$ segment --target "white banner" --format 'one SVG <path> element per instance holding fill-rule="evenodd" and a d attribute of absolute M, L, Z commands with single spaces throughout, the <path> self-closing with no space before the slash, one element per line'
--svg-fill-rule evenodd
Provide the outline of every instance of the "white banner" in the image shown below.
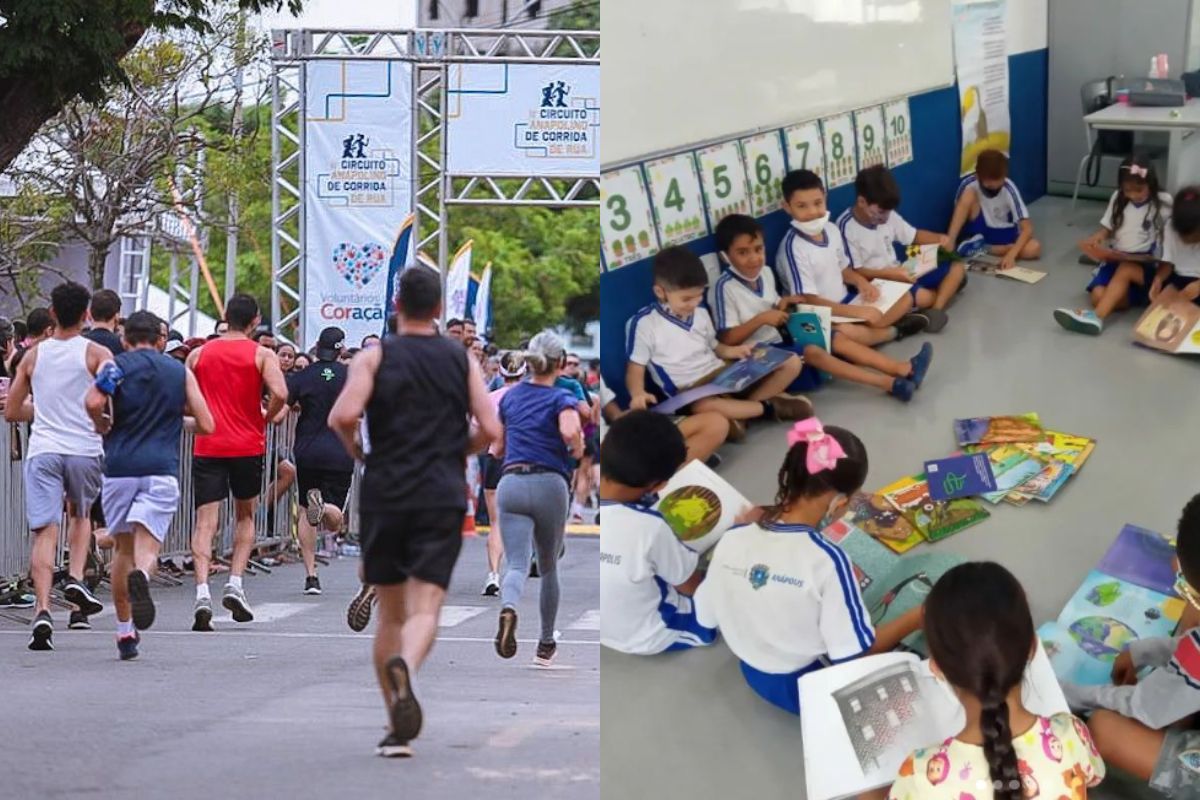
<path fill-rule="evenodd" d="M 991 148 L 1008 154 L 1010 147 L 1009 85 L 1006 36 L 1006 8 L 1004 0 L 989 0 L 985 2 L 956 1 L 953 11 L 953 41 L 959 91 L 962 140 L 960 174 L 964 175 L 973 171 L 979 153 Z"/>
<path fill-rule="evenodd" d="M 473 64 L 453 64 L 449 65 L 447 172 L 459 175 L 489 175 L 590 176 L 599 175 L 600 73 L 599 65 Z"/>
<path fill-rule="evenodd" d="M 407 258 L 407 237 L 399 236 L 411 213 L 411 66 L 401 61 L 310 61 L 305 64 L 307 85 L 305 123 L 306 146 L 305 195 L 306 229 L 305 243 L 304 349 L 314 343 L 323 327 L 335 325 L 345 330 L 347 342 L 356 343 L 368 334 L 382 334 L 387 314 L 388 278 L 393 259 Z M 395 252 L 401 238 L 406 246 Z"/>
<path fill-rule="evenodd" d="M 445 290 L 446 296 L 444 300 L 447 319 L 461 319 L 466 317 L 470 282 L 473 240 L 468 240 L 456 253 L 451 261 Z"/>
<path fill-rule="evenodd" d="M 492 264 L 488 263 L 480 280 L 475 300 L 473 313 L 478 333 L 487 336 L 491 325 L 491 298 Z"/>

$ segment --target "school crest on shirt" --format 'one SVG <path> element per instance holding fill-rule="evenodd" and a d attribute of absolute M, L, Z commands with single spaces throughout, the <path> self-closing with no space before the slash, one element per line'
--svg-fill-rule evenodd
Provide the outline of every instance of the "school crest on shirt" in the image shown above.
<path fill-rule="evenodd" d="M 756 590 L 762 588 L 767 582 L 770 576 L 770 572 L 768 566 L 764 564 L 756 564 L 749 569 L 748 576 L 752 588 Z"/>

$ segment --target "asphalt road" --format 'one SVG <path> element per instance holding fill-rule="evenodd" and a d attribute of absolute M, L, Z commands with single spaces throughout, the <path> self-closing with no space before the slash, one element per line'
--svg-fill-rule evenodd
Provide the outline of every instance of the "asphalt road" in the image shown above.
<path fill-rule="evenodd" d="M 537 580 L 530 581 L 521 605 L 520 650 L 512 661 L 499 660 L 492 647 L 499 599 L 479 596 L 485 565 L 483 539 L 466 540 L 444 612 L 437 645 L 414 684 L 426 716 L 412 759 L 384 759 L 373 755 L 387 720 L 370 665 L 371 631 L 355 634 L 345 625 L 345 606 L 357 589 L 356 559 L 341 559 L 321 569 L 323 596 L 303 596 L 303 568 L 291 564 L 245 580 L 247 592 L 259 620 L 239 627 L 218 607 L 215 634 L 190 633 L 193 587 L 152 588 L 159 611 L 154 628 L 143 633 L 140 659 L 121 663 L 116 656 L 114 615 L 106 588 L 100 595 L 106 607 L 89 632 L 66 630 L 67 611 L 55 610 L 55 652 L 27 651 L 28 631 L 20 623 L 0 617 L 0 721 L 6 734 L 0 745 L 0 786 L 7 797 L 257 798 L 480 797 L 598 798 L 600 729 L 598 537 L 572 536 L 561 564 L 560 655 L 551 670 L 532 665 L 537 626 Z M 212 595 L 218 598 L 225 576 L 215 576 Z"/>

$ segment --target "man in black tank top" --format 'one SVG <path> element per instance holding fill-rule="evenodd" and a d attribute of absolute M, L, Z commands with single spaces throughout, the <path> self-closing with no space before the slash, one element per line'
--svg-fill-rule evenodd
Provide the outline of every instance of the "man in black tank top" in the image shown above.
<path fill-rule="evenodd" d="M 422 715 L 412 689 L 412 679 L 432 647 L 447 586 L 461 546 L 461 527 L 466 508 L 465 460 L 469 453 L 479 452 L 500 434 L 500 424 L 489 401 L 479 365 L 457 341 L 438 336 L 433 322 L 443 313 L 439 275 L 423 266 L 411 266 L 402 273 L 398 302 L 399 336 L 388 336 L 380 346 L 361 351 L 351 363 L 347 383 L 329 414 L 329 424 L 350 453 L 366 462 L 359 507 L 364 581 L 376 587 L 379 610 L 373 659 L 392 729 L 376 749 L 383 756 L 411 756 L 410 741 L 420 732 Z M 364 458 L 355 434 L 365 411 L 370 451 Z"/>

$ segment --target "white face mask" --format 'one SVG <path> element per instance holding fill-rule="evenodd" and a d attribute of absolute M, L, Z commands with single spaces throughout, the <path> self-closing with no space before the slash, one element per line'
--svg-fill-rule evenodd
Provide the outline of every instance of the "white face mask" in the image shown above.
<path fill-rule="evenodd" d="M 806 221 L 795 221 L 795 224 L 801 232 L 808 236 L 815 236 L 823 232 L 824 228 L 830 217 L 829 213 L 827 212 L 820 217 Z"/>

